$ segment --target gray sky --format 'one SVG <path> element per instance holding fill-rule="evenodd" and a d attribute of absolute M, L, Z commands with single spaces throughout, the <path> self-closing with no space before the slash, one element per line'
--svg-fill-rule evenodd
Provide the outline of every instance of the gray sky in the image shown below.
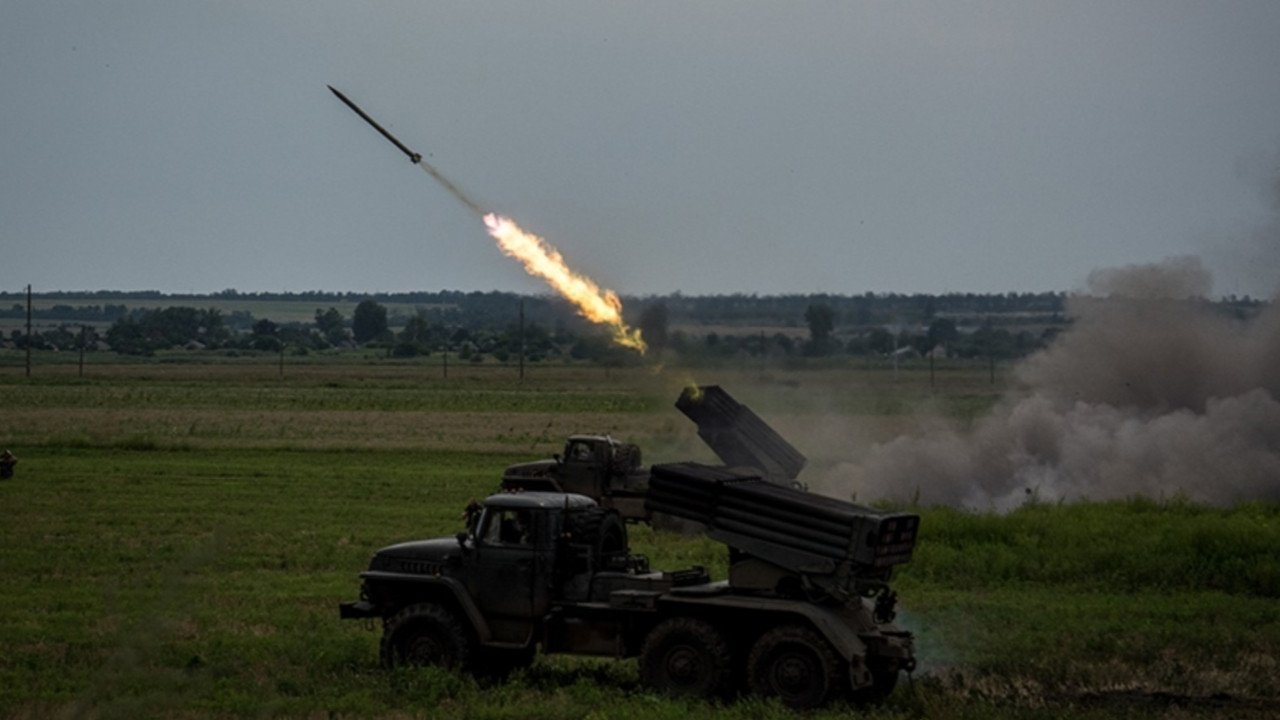
<path fill-rule="evenodd" d="M 1259 230 L 1276 221 L 1265 187 L 1280 158 L 1280 2 L 1062 2 L 1058 3 L 650 2 L 49 2 L 8 2 L 0 26 L 0 289 L 156 289 L 173 292 L 308 290 L 544 290 L 498 250 L 477 219 L 329 94 L 326 83 L 339 88 L 481 202 L 555 243 L 576 268 L 624 294 L 1071 290 L 1094 268 L 1203 252 L 1221 293 L 1268 294 L 1280 279 L 1280 254 L 1259 256 Z"/>

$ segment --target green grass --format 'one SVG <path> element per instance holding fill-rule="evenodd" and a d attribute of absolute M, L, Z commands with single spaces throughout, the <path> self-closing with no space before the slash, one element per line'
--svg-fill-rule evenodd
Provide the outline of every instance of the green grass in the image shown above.
<path fill-rule="evenodd" d="M 1134 499 L 1120 502 L 1026 506 L 1003 516 L 940 508 L 925 509 L 923 523 L 926 543 L 903 573 L 902 578 L 975 590 L 995 584 L 1067 585 L 1089 592 L 1162 592 L 1213 591 L 1280 599 L 1280 504 L 1252 503 L 1226 509 L 1201 507 L 1179 500 L 1164 502 Z"/>
<path fill-rule="evenodd" d="M 775 705 L 746 700 L 721 706 L 665 701 L 639 686 L 634 662 L 548 657 L 497 687 L 431 670 L 388 672 L 377 666 L 377 632 L 364 623 L 337 620 L 336 604 L 357 594 L 359 574 L 372 550 L 395 541 L 456 532 L 465 503 L 494 489 L 503 465 L 547 452 L 569 428 L 590 432 L 609 422 L 643 431 L 693 434 L 691 426 L 668 419 L 671 381 L 641 373 L 577 377 L 568 371 L 520 386 L 507 380 L 475 378 L 450 384 L 415 379 L 411 369 L 372 367 L 320 369 L 285 380 L 227 370 L 133 366 L 105 369 L 94 379 L 0 377 L 8 401 L 0 436 L 20 457 L 16 478 L 0 483 L 0 717 L 277 716 L 731 718 L 798 717 Z M 917 633 L 921 672 L 878 709 L 834 707 L 812 717 L 932 718 L 1171 717 L 1268 717 L 1280 712 L 1280 506 L 1260 503 L 1225 509 L 1135 499 L 1125 502 L 1029 506 L 1004 516 L 924 507 L 921 545 L 897 580 L 902 622 Z M 892 396 L 904 380 L 867 372 L 845 377 L 833 372 L 797 374 L 741 394 L 766 419 L 820 395 L 846 413 L 861 414 L 865 398 Z M 717 542 L 633 528 L 633 548 L 667 570 L 699 563 L 723 578 L 726 552 Z M 955 403 L 974 389 L 972 378 L 945 390 Z M 714 378 L 733 390 L 736 378 Z"/>

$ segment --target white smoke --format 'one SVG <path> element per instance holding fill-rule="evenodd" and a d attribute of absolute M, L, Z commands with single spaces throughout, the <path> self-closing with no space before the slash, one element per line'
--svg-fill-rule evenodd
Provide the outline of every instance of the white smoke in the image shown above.
<path fill-rule="evenodd" d="M 1197 258 L 1175 258 L 1162 263 L 1095 272 L 1089 277 L 1090 294 L 1070 301 L 1073 324 L 1047 349 L 1017 367 L 1015 388 L 968 429 L 937 422 L 918 433 L 875 446 L 859 461 L 837 469 L 860 501 L 884 498 L 1007 510 L 1033 496 L 1040 500 L 1108 499 L 1139 495 L 1165 499 L 1176 495 L 1219 505 L 1254 499 L 1280 500 L 1280 311 L 1273 302 L 1253 319 L 1238 319 L 1200 299 L 1210 291 L 1210 277 Z"/>

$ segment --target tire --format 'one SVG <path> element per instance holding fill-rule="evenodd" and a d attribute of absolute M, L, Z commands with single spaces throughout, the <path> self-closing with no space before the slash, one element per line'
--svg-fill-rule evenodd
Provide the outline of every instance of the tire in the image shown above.
<path fill-rule="evenodd" d="M 753 693 L 766 698 L 776 698 L 792 709 L 808 709 L 823 706 L 844 684 L 843 674 L 845 664 L 826 640 L 810 628 L 786 624 L 768 631 L 757 640 L 750 653 L 747 666 L 749 686 Z"/>
<path fill-rule="evenodd" d="M 465 629 L 452 612 L 436 603 L 422 603 L 405 607 L 386 622 L 380 646 L 380 654 L 383 664 L 388 667 L 423 666 L 431 665 L 460 670 L 469 669 L 473 653 L 472 642 Z"/>
<path fill-rule="evenodd" d="M 674 697 L 718 698 L 727 696 L 733 687 L 733 658 L 730 647 L 719 630 L 709 623 L 694 618 L 678 617 L 663 621 L 649 633 L 643 644 L 640 656 L 640 675 L 643 682 L 660 693 Z"/>
<path fill-rule="evenodd" d="M 625 525 L 617 512 L 601 508 L 589 508 L 583 510 L 573 511 L 568 514 L 566 527 L 574 543 L 588 545 L 594 549 L 596 557 L 603 558 L 620 554 L 625 555 L 628 547 Z"/>

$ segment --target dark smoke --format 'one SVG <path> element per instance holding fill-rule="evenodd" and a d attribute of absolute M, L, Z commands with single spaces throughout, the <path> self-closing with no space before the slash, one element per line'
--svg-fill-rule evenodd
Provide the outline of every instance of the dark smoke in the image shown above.
<path fill-rule="evenodd" d="M 943 424 L 873 447 L 859 462 L 839 468 L 860 501 L 882 498 L 1000 509 L 1009 509 L 1033 497 L 1040 500 L 1098 500 L 1140 495 L 1164 499 L 1179 495 L 1198 501 L 1222 505 L 1253 499 L 1280 500 L 1280 309 L 1272 302 L 1255 318 L 1242 321 L 1201 299 L 1210 290 L 1210 277 L 1197 258 L 1177 258 L 1161 263 L 1094 272 L 1089 279 L 1090 295 L 1071 300 L 1072 326 L 1047 349 L 1017 367 L 1015 388 L 987 415 L 965 430 Z"/>

